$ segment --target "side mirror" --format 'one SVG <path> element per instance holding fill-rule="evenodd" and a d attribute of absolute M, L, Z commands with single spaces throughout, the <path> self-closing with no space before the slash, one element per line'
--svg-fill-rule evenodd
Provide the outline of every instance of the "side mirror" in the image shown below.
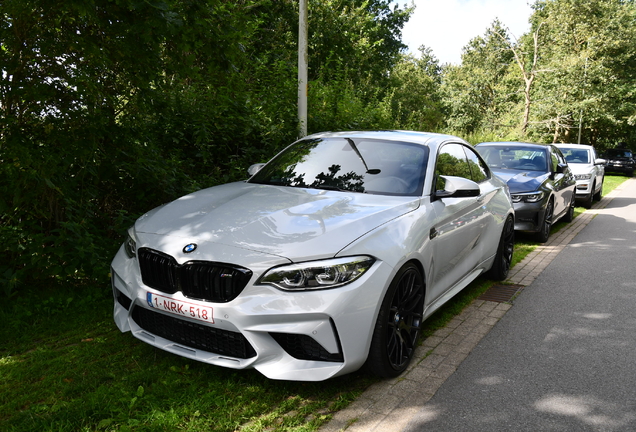
<path fill-rule="evenodd" d="M 252 176 L 262 169 L 262 167 L 266 165 L 266 163 L 258 163 L 250 166 L 247 171 L 250 176 Z"/>
<path fill-rule="evenodd" d="M 568 166 L 567 164 L 561 164 L 560 162 L 557 166 L 556 173 L 564 173 L 566 170 Z"/>
<path fill-rule="evenodd" d="M 597 158 L 594 163 L 596 165 L 605 165 L 607 161 L 606 160 L 601 158 Z"/>
<path fill-rule="evenodd" d="M 462 177 L 448 176 L 439 176 L 444 179 L 445 186 L 443 190 L 437 190 L 434 196 L 436 199 L 447 198 L 455 198 L 478 197 L 481 193 L 481 191 L 478 184 L 471 180 Z"/>

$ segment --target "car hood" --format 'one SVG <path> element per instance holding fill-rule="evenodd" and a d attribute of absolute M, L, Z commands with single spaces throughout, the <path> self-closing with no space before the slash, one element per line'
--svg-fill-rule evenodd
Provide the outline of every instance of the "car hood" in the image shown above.
<path fill-rule="evenodd" d="M 574 175 L 591 173 L 594 169 L 594 165 L 590 164 L 578 163 L 570 163 L 568 164 L 571 170 Z"/>
<path fill-rule="evenodd" d="M 548 173 L 537 171 L 500 170 L 493 170 L 495 174 L 507 183 L 509 190 L 511 194 L 517 193 L 532 192 L 540 189 L 541 185 L 549 178 L 550 174 Z"/>
<path fill-rule="evenodd" d="M 187 195 L 154 210 L 139 218 L 135 225 L 135 232 L 181 238 L 184 245 L 191 242 L 200 246 L 205 243 L 217 243 L 286 258 L 292 261 L 301 261 L 334 256 L 344 247 L 371 230 L 419 207 L 419 197 L 400 197 L 262 185 L 239 182 L 209 188 Z"/>

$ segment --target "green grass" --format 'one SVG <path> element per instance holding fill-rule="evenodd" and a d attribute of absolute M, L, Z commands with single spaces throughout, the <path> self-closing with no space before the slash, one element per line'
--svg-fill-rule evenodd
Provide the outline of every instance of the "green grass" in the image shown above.
<path fill-rule="evenodd" d="M 65 289 L 31 290 L 30 294 L 4 301 L 0 308 L 0 431 L 235 431 L 314 431 L 331 418 L 332 414 L 346 406 L 376 379 L 361 372 L 319 383 L 272 381 L 252 370 L 235 371 L 189 360 L 161 351 L 117 330 L 112 320 L 112 299 L 109 286 L 104 286 L 98 291 L 85 288 L 78 292 Z M 480 277 L 426 321 L 423 333 L 425 337 L 442 327 L 495 282 Z M 521 239 L 516 242 L 513 263 L 522 260 L 538 244 Z M 627 178 L 618 176 L 607 176 L 603 193 L 607 194 Z M 577 208 L 577 216 L 585 209 Z"/>
<path fill-rule="evenodd" d="M 111 320 L 112 297 L 95 295 L 93 305 L 74 306 L 73 301 L 57 310 L 45 310 L 35 302 L 20 301 L 14 308 L 3 309 L 1 317 L 6 326 L 1 334 L 0 367 L 0 430 L 5 431 L 127 431 L 233 431 L 243 425 L 245 431 L 277 430 L 296 431 L 312 431 L 329 419 L 331 414 L 355 399 L 372 381 L 362 373 L 320 383 L 284 382 L 269 380 L 253 370 L 239 371 L 211 366 L 179 357 L 154 348 L 118 331 Z M 53 295 L 46 302 L 66 304 L 65 296 Z M 32 312 L 29 319 L 18 319 L 19 310 Z"/>

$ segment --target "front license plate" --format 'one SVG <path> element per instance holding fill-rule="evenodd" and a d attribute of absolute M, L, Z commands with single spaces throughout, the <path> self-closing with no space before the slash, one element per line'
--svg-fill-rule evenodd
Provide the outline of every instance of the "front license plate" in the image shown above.
<path fill-rule="evenodd" d="M 213 313 L 213 307 L 206 307 L 193 303 L 178 300 L 153 293 L 147 292 L 146 300 L 149 306 L 172 314 L 190 318 L 214 324 Z"/>

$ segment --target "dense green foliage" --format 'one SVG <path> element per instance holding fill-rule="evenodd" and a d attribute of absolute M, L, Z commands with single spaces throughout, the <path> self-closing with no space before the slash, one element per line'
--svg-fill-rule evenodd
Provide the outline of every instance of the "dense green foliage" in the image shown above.
<path fill-rule="evenodd" d="M 636 77 L 636 6 L 632 0 L 538 0 L 533 4 L 534 12 L 530 19 L 531 31 L 515 40 L 502 23 L 495 21 L 482 37 L 476 37 L 464 49 L 461 65 L 446 67 L 444 79 L 445 101 L 450 110 L 446 125 L 460 134 L 479 132 L 488 134 L 494 132 L 495 138 L 529 140 L 540 142 L 580 142 L 595 145 L 604 148 L 613 147 L 622 142 L 629 144 L 636 138 L 633 127 L 636 119 L 636 95 L 633 84 Z"/>
<path fill-rule="evenodd" d="M 26 288 L 67 284 L 106 287 L 108 266 L 126 228 L 144 211 L 192 190 L 245 178 L 248 165 L 266 160 L 299 135 L 296 113 L 298 4 L 296 0 L 71 0 L 61 3 L 48 0 L 4 0 L 0 10 L 0 293 L 11 294 Z M 534 5 L 530 33 L 515 38 L 499 20 L 465 47 L 460 65 L 441 65 L 425 45 L 418 56 L 405 55 L 400 33 L 412 10 L 387 0 L 309 0 L 309 131 L 389 128 L 453 132 L 474 142 L 501 139 L 576 142 L 591 143 L 602 148 L 632 144 L 636 119 L 636 6 L 633 0 L 537 0 Z"/>
<path fill-rule="evenodd" d="M 296 77 L 297 3 L 293 1 L 158 0 L 149 2 L 133 0 L 73 0 L 62 3 L 40 0 L 6 0 L 0 8 L 0 110 L 0 285 L 5 296 L 21 287 L 95 281 L 102 287 L 107 283 L 108 265 L 127 226 L 144 211 L 192 190 L 245 177 L 248 164 L 263 161 L 297 137 L 296 102 Z M 365 107 L 377 100 L 378 90 L 359 91 L 365 84 L 385 77 L 403 49 L 400 31 L 410 11 L 389 7 L 388 0 L 311 2 L 310 18 L 319 25 L 312 26 L 312 105 L 322 107 L 311 114 L 311 129 L 371 128 L 383 114 L 379 108 L 368 112 Z"/>

